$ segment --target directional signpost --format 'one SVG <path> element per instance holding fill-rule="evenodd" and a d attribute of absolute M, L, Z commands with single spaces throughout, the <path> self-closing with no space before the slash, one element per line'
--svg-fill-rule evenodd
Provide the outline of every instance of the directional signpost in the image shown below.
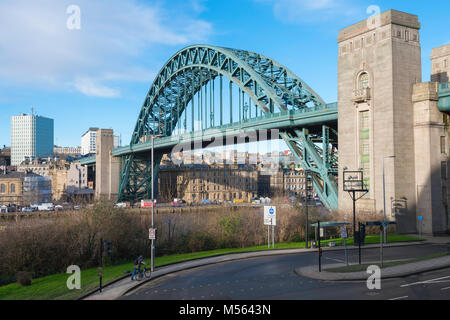
<path fill-rule="evenodd" d="M 272 245 L 274 249 L 274 226 L 276 226 L 276 207 L 274 206 L 265 206 L 264 209 L 264 224 L 268 226 L 268 248 L 270 248 L 270 226 L 272 226 Z"/>

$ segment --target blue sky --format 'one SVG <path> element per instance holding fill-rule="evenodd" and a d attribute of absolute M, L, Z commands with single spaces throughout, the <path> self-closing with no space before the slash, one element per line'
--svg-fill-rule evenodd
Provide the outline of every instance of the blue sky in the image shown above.
<path fill-rule="evenodd" d="M 288 67 L 305 81 L 327 102 L 337 101 L 337 38 L 339 29 L 365 19 L 370 15 L 366 11 L 370 5 L 378 5 L 382 11 L 394 9 L 419 15 L 422 26 L 421 32 L 423 81 L 429 81 L 431 49 L 450 42 L 448 33 L 449 23 L 450 2 L 442 1 L 425 2 L 421 1 L 305 0 L 187 0 L 154 1 L 134 0 L 129 1 L 109 0 L 41 0 L 37 1 L 17 0 L 1 0 L 0 5 L 0 146 L 10 144 L 10 117 L 22 112 L 29 113 L 33 105 L 37 113 L 55 119 L 55 143 L 64 146 L 77 146 L 84 131 L 91 126 L 114 129 L 122 138 L 124 144 L 128 144 L 142 103 L 155 75 L 167 60 L 176 52 L 186 46 L 197 43 L 204 43 L 259 52 L 274 59 Z M 70 15 L 66 11 L 69 5 L 78 5 L 81 10 L 81 30 L 69 30 L 65 25 Z"/>

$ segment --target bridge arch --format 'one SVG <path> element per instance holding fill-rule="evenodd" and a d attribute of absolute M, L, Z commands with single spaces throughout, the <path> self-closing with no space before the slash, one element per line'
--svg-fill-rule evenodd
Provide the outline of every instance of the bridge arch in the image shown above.
<path fill-rule="evenodd" d="M 173 55 L 160 70 L 147 94 L 138 117 L 130 143 L 130 147 L 147 143 L 151 135 L 172 136 L 175 128 L 180 122 L 183 112 L 185 112 L 185 130 L 188 104 L 192 108 L 191 113 L 192 119 L 191 130 L 196 131 L 194 125 L 194 98 L 197 94 L 199 102 L 204 103 L 200 98 L 203 88 L 210 84 L 210 92 L 216 78 L 220 79 L 220 95 L 221 97 L 224 78 L 230 82 L 230 91 L 232 83 L 239 88 L 239 94 L 245 93 L 264 116 L 270 117 L 276 114 L 300 111 L 306 113 L 321 110 L 326 110 L 328 106 L 305 82 L 283 65 L 263 55 L 253 52 L 207 45 L 194 45 L 185 48 Z M 294 154 L 298 162 L 305 169 L 311 170 L 314 175 L 314 186 L 326 206 L 337 209 L 337 188 L 334 178 L 336 167 L 336 161 L 329 150 L 329 130 L 317 125 L 319 136 L 323 134 L 323 153 L 317 146 L 317 133 L 311 135 L 305 130 L 286 129 L 279 134 Z M 150 196 L 151 183 L 149 175 L 149 157 L 131 152 L 122 158 L 122 165 L 119 192 L 119 201 L 133 201 Z M 244 121 L 241 117 L 241 101 L 239 96 L 239 121 Z M 230 92 L 231 117 L 233 112 L 232 99 Z M 221 101 L 220 121 L 222 125 L 222 100 Z M 155 163 L 159 163 L 160 155 L 156 155 Z M 203 110 L 200 106 L 200 113 L 203 118 Z M 156 164 L 156 173 L 159 166 Z M 337 115 L 337 105 L 335 109 Z"/>
<path fill-rule="evenodd" d="M 265 56 L 252 52 L 206 45 L 197 45 L 182 49 L 170 58 L 157 75 L 147 95 L 138 118 L 130 144 L 137 144 L 142 136 L 155 133 L 170 136 L 169 129 L 176 125 L 166 123 L 166 127 L 161 125 L 162 120 L 170 117 L 171 123 L 179 120 L 173 112 L 182 113 L 185 107 L 199 90 L 210 81 L 219 76 L 224 76 L 249 96 L 255 105 L 266 114 L 275 112 L 277 107 L 280 111 L 326 105 L 324 101 L 301 79 L 284 66 Z M 157 127 L 149 125 L 149 121 L 154 123 L 159 122 Z"/>

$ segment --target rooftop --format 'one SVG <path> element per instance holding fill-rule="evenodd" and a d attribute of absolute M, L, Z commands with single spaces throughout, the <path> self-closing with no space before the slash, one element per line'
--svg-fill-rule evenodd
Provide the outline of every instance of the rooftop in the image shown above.
<path fill-rule="evenodd" d="M 380 23 L 379 27 L 386 26 L 384 25 L 394 24 L 407 27 L 416 29 L 420 29 L 421 25 L 418 19 L 418 16 L 411 14 L 391 9 L 381 13 L 380 16 Z M 370 18 L 340 30 L 338 38 L 338 42 L 341 42 L 367 32 L 376 28 L 372 26 L 368 23 L 367 23 Z"/>

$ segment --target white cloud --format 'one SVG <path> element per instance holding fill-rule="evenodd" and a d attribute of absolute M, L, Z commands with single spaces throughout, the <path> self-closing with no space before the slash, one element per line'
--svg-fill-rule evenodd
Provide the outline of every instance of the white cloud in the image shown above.
<path fill-rule="evenodd" d="M 107 98 L 114 98 L 120 96 L 120 91 L 116 89 L 110 88 L 98 83 L 94 79 L 86 78 L 76 78 L 75 80 L 74 87 L 80 92 L 88 96 L 91 96 Z"/>
<path fill-rule="evenodd" d="M 95 96 L 114 97 L 120 95 L 119 88 L 112 89 L 109 81 L 150 81 L 155 75 L 154 66 L 150 65 L 151 59 L 144 59 L 162 47 L 186 45 L 195 42 L 205 42 L 213 31 L 212 24 L 196 18 L 194 13 L 183 14 L 176 10 L 170 11 L 157 4 L 144 4 L 136 1 L 104 0 L 43 0 L 39 1 L 19 0 L 3 0 L 0 4 L 0 80 L 21 84 L 64 89 L 75 89 L 84 94 Z M 69 30 L 66 26 L 66 22 L 70 15 L 65 12 L 70 4 L 77 4 L 81 10 L 81 30 Z"/>
<path fill-rule="evenodd" d="M 347 16 L 355 13 L 354 4 L 349 2 L 349 0 L 313 0 L 315 1 L 307 0 L 255 0 L 253 1 L 272 5 L 274 14 L 278 20 L 290 23 L 301 23 L 322 22 L 326 20 L 342 18 L 343 16 Z"/>

